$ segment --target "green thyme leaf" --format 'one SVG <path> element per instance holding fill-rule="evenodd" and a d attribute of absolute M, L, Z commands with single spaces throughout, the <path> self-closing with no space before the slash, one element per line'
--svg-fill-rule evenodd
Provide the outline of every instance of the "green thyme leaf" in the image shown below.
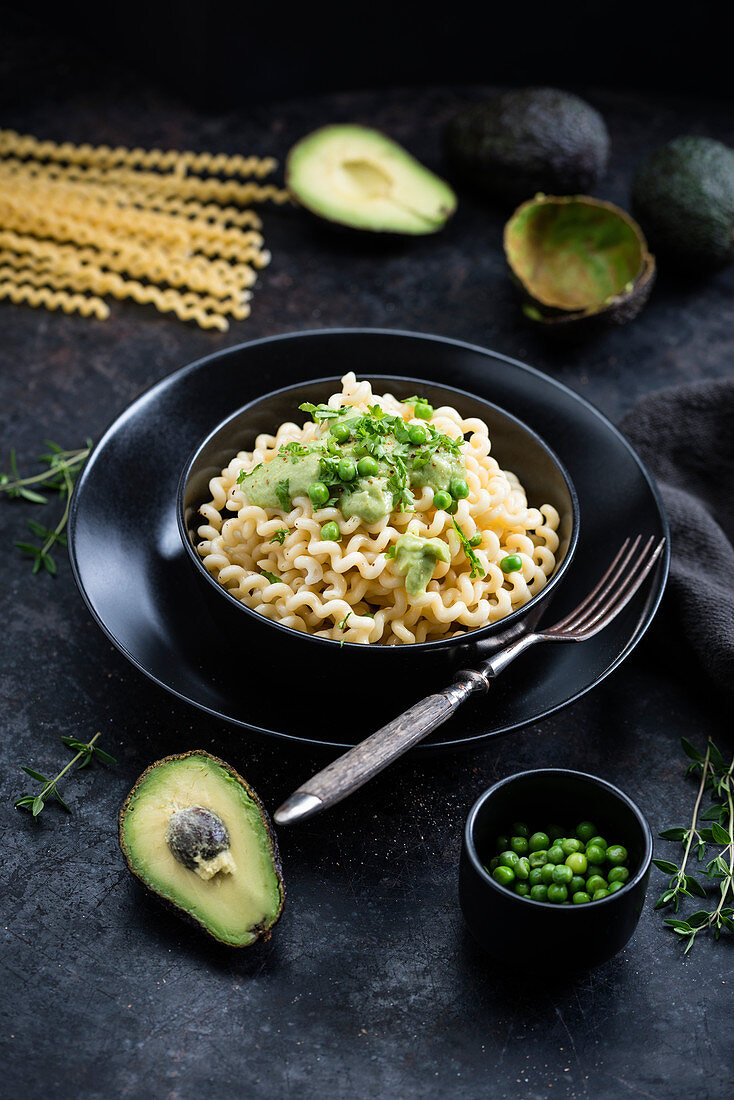
<path fill-rule="evenodd" d="M 282 579 L 273 573 L 261 568 L 260 573 L 263 576 L 272 584 L 280 583 Z"/>
<path fill-rule="evenodd" d="M 21 770 L 36 781 L 44 783 L 41 791 L 36 795 L 23 795 L 14 802 L 15 808 L 30 810 L 34 818 L 39 816 L 50 799 L 54 799 L 66 812 L 71 813 L 71 809 L 58 790 L 58 782 L 76 766 L 76 771 L 87 765 L 94 755 L 104 763 L 116 764 L 115 758 L 97 747 L 96 742 L 102 734 L 98 733 L 87 743 L 72 737 L 61 737 L 62 743 L 76 751 L 74 756 L 67 764 L 53 779 L 49 780 L 39 772 L 25 765 L 21 766 Z"/>

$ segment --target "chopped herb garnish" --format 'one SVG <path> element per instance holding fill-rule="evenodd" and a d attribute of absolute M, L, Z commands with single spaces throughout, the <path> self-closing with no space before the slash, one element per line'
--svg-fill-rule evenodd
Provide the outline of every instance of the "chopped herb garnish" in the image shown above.
<path fill-rule="evenodd" d="M 315 448 L 305 446 L 298 442 L 294 441 L 283 445 L 279 449 L 278 454 L 289 455 L 292 463 L 297 463 L 300 458 L 309 455 Z"/>
<path fill-rule="evenodd" d="M 263 463 L 259 463 L 258 465 L 254 467 L 252 471 L 248 472 L 240 470 L 237 476 L 237 484 L 243 484 L 245 480 L 253 474 L 258 470 L 262 468 Z"/>
<path fill-rule="evenodd" d="M 282 545 L 289 533 L 289 529 L 283 527 L 278 529 L 270 540 L 271 543 L 276 542 Z"/>
<path fill-rule="evenodd" d="M 397 544 L 392 544 L 386 552 L 385 555 L 386 559 L 391 559 L 395 558 L 397 551 Z"/>
<path fill-rule="evenodd" d="M 335 409 L 325 404 L 315 405 L 309 402 L 305 402 L 298 406 L 300 410 L 309 413 L 315 422 L 336 418 L 345 414 L 350 410 L 350 406 L 342 406 Z"/>
<path fill-rule="evenodd" d="M 280 583 L 282 579 L 275 574 L 261 568 L 260 573 L 263 576 L 272 584 Z"/>
<path fill-rule="evenodd" d="M 470 578 L 472 579 L 476 576 L 485 576 L 485 571 L 480 561 L 471 545 L 470 540 L 456 520 L 452 518 L 453 525 L 458 534 L 460 540 L 466 557 L 470 564 Z"/>
<path fill-rule="evenodd" d="M 283 511 L 290 511 L 291 507 L 291 501 L 289 489 L 289 480 L 286 479 L 277 483 L 274 491 Z"/>
<path fill-rule="evenodd" d="M 412 397 L 408 397 L 401 399 L 401 403 L 405 403 L 407 404 L 414 405 L 417 403 L 427 401 L 424 397 L 413 395 Z"/>
<path fill-rule="evenodd" d="M 338 624 L 343 633 L 348 629 L 348 621 L 352 614 L 351 610 L 347 614 L 343 620 Z"/>

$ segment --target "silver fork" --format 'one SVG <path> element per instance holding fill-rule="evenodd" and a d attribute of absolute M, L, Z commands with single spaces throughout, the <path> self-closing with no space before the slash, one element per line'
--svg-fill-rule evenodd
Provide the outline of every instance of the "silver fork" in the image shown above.
<path fill-rule="evenodd" d="M 450 717 L 471 694 L 487 692 L 491 682 L 521 653 L 540 642 L 577 642 L 587 640 L 606 627 L 625 607 L 639 589 L 663 550 L 666 540 L 652 537 L 640 548 L 641 535 L 632 540 L 626 539 L 605 574 L 584 600 L 566 617 L 545 630 L 525 633 L 489 658 L 477 670 L 463 670 L 457 673 L 453 683 L 440 693 L 429 695 L 362 742 L 349 750 L 303 784 L 279 807 L 274 816 L 278 824 L 284 825 L 304 820 L 335 804 L 359 788 Z"/>

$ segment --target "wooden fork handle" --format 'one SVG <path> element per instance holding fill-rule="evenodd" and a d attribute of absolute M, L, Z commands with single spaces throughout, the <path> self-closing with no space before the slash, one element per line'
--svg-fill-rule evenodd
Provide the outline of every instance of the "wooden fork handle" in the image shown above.
<path fill-rule="evenodd" d="M 275 821 L 280 824 L 288 824 L 305 819 L 338 802 L 363 785 L 449 718 L 475 687 L 473 679 L 453 684 L 441 693 L 429 695 L 356 746 L 350 749 L 308 780 L 291 795 L 275 813 Z"/>

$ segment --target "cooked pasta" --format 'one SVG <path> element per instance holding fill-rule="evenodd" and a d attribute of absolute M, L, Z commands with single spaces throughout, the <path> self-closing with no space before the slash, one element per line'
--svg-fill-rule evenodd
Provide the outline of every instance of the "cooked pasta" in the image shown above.
<path fill-rule="evenodd" d="M 273 158 L 48 142 L 0 129 L 0 297 L 46 308 L 80 312 L 104 320 L 111 312 L 102 298 L 132 299 L 209 328 L 228 329 L 229 318 L 244 319 L 250 312 L 251 287 L 270 258 L 261 234 L 262 222 L 249 205 L 267 200 L 279 204 L 290 200 L 287 191 L 260 181 L 277 167 Z"/>
<path fill-rule="evenodd" d="M 280 425 L 273 435 L 258 435 L 252 452 L 240 452 L 210 484 L 211 499 L 202 506 L 197 548 L 204 566 L 230 593 L 253 610 L 292 629 L 341 641 L 389 645 L 418 643 L 462 634 L 503 618 L 543 589 L 557 562 L 559 515 L 552 506 L 530 507 L 518 479 L 491 456 L 487 425 L 479 418 L 465 418 L 449 405 L 434 410 L 418 398 L 400 402 L 392 394 L 374 395 L 370 384 L 349 373 L 342 380 L 342 390 L 322 406 L 303 406 L 313 417 L 301 427 L 291 421 Z"/>

